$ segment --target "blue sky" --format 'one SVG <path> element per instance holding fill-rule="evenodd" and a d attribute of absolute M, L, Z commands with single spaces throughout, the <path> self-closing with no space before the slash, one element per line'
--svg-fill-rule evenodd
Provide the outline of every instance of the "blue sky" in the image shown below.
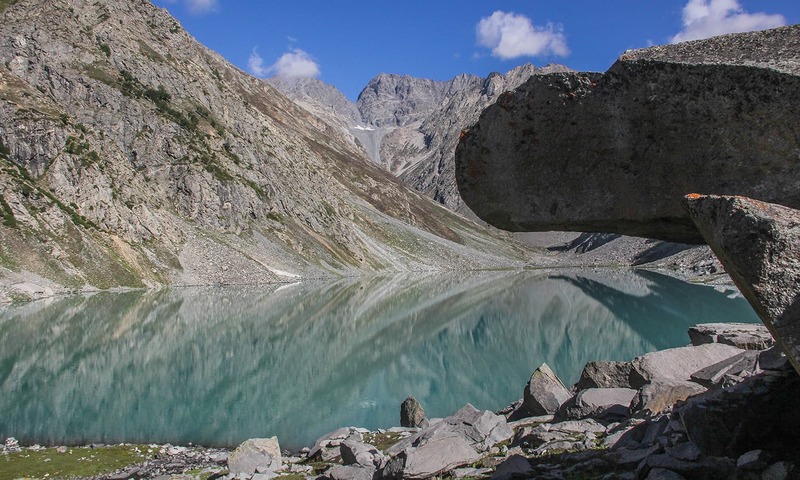
<path fill-rule="evenodd" d="M 370 79 L 380 73 L 398 73 L 444 81 L 464 72 L 484 77 L 494 71 L 504 72 L 529 61 L 537 66 L 557 62 L 579 70 L 605 71 L 624 50 L 729 32 L 761 29 L 779 25 L 800 23 L 800 0 L 563 0 L 559 1 L 527 0 L 398 1 L 326 0 L 284 1 L 268 0 L 152 0 L 156 5 L 167 8 L 193 36 L 240 68 L 256 76 L 314 76 L 341 89 L 353 101 Z"/>

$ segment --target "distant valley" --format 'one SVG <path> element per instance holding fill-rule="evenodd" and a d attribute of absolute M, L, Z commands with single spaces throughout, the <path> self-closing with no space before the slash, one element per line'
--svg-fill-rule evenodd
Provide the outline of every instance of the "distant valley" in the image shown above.
<path fill-rule="evenodd" d="M 477 122 L 484 109 L 497 101 L 501 94 L 514 90 L 533 76 L 575 72 L 565 65 L 551 64 L 541 67 L 526 64 L 512 69 L 504 74 L 493 72 L 485 78 L 463 74 L 444 82 L 395 74 L 379 74 L 367 83 L 355 103 L 333 86 L 314 78 L 289 78 L 273 77 L 267 80 L 297 104 L 326 122 L 356 148 L 361 149 L 370 160 L 427 197 L 468 219 L 485 226 L 461 199 L 455 180 L 455 150 L 462 132 Z M 692 274 L 714 273 L 721 268 L 708 248 L 618 235 L 574 232 L 525 232 L 512 234 L 516 240 L 535 247 L 544 248 L 557 255 L 559 263 L 590 265 L 638 265 L 652 263 Z"/>

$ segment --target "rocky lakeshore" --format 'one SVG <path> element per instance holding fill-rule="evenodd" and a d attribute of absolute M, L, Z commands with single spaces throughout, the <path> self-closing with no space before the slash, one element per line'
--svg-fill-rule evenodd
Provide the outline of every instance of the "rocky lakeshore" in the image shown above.
<path fill-rule="evenodd" d="M 525 270 L 570 265 L 657 265 L 708 278 L 724 269 L 766 325 L 706 323 L 689 330 L 689 346 L 655 351 L 627 361 L 590 361 L 573 387 L 564 386 L 555 363 L 538 365 L 516 403 L 494 413 L 467 404 L 446 418 L 428 418 L 412 396 L 402 403 L 398 427 L 375 431 L 351 426 L 336 429 L 300 451 L 282 450 L 278 432 L 257 420 L 262 411 L 275 411 L 303 431 L 303 416 L 328 418 L 333 425 L 344 424 L 294 393 L 280 392 L 295 409 L 278 410 L 272 385 L 298 384 L 297 356 L 262 351 L 295 323 L 236 301 L 192 305 L 246 313 L 243 332 L 269 332 L 245 344 L 259 362 L 238 361 L 249 378 L 262 371 L 292 372 L 289 381 L 247 384 L 259 404 L 243 421 L 267 430 L 231 449 L 165 445 L 22 446 L 1 427 L 0 480 L 22 478 L 294 480 L 308 479 L 357 480 L 449 478 L 636 479 L 800 479 L 800 193 L 794 180 L 799 172 L 800 25 L 625 53 L 606 74 L 559 71 L 531 76 L 514 91 L 499 93 L 500 80 L 492 74 L 481 89 L 445 105 L 432 93 L 426 104 L 446 107 L 425 121 L 412 111 L 396 119 L 388 149 L 376 153 L 398 155 L 388 172 L 375 164 L 372 144 L 317 117 L 201 45 L 172 17 L 146 0 L 31 0 L 0 3 L 0 184 L 0 305 L 77 291 L 158 289 L 164 286 L 297 284 L 301 280 L 388 272 Z M 115 389 L 147 405 L 146 367 L 184 358 L 183 377 L 165 373 L 169 387 L 192 399 L 197 391 L 226 411 L 205 417 L 235 425 L 229 384 L 207 380 L 219 377 L 220 360 L 229 353 L 217 348 L 191 356 L 199 340 L 211 342 L 236 329 L 226 319 L 203 325 L 138 315 L 181 308 L 183 296 L 164 293 L 158 305 L 131 298 L 120 314 L 99 308 L 97 317 L 117 319 L 102 332 L 92 326 L 72 335 L 42 314 L 25 323 L 17 339 L 49 334 L 49 344 L 28 338 L 22 368 L 30 376 L 3 391 L 29 409 L 0 408 L 14 423 L 30 416 L 39 427 L 76 412 L 130 414 L 135 407 L 110 407 L 103 394 Z M 436 336 L 427 306 L 457 298 L 446 292 L 415 287 L 404 297 L 414 302 L 412 319 L 363 328 L 373 313 L 399 307 L 384 298 L 353 293 L 357 307 L 332 320 L 319 315 L 311 347 L 310 372 L 327 382 L 307 391 L 324 402 L 344 402 L 340 387 L 357 376 L 343 366 L 408 352 L 410 342 L 382 345 L 372 331 L 414 341 L 425 327 Z M 538 329 L 507 328 L 528 347 L 532 339 L 555 349 L 574 343 L 601 345 L 629 340 L 590 315 L 554 317 L 556 336 L 548 337 L 527 310 L 523 322 Z M 632 318 L 660 326 L 649 313 L 667 309 L 663 290 L 642 296 L 614 294 L 601 282 L 562 277 L 606 306 L 636 305 Z M 509 234 L 474 223 L 432 202 L 431 197 L 455 210 L 461 201 L 491 226 L 538 235 L 547 230 L 592 231 L 565 243 L 519 243 Z M 60 373 L 68 370 L 113 371 L 109 359 L 121 359 L 141 391 L 109 374 L 104 392 Z M 166 324 L 182 342 L 172 351 L 153 341 L 129 342 L 138 327 L 153 333 Z M 712 251 L 644 240 L 618 245 L 621 234 L 709 245 Z M 92 397 L 85 403 L 57 403 L 50 411 L 35 404 L 41 398 L 72 399 L 78 388 Z M 351 348 L 325 349 L 334 337 L 367 331 Z M 503 283 L 485 280 L 480 293 L 503 305 Z M 471 395 L 497 395 L 488 373 L 482 382 L 467 382 Z M 414 82 L 386 76 L 374 83 L 376 105 L 379 92 Z M 492 359 L 489 368 L 535 367 L 540 363 Z M 303 310 L 298 294 L 286 288 L 284 311 Z M 59 381 L 75 388 L 54 396 L 36 389 Z M 438 350 L 437 359 L 471 358 L 461 350 Z M 140 365 L 125 353 L 139 350 L 155 360 Z M 313 299 L 328 312 L 336 294 Z M 0 357 L 0 378 L 11 378 L 9 362 Z M 360 119 L 384 129 L 380 115 L 363 115 Z M 574 334 L 578 323 L 590 323 L 595 334 Z M 176 413 L 167 409 L 154 421 L 181 432 L 164 421 Z M 462 130 L 462 122 L 475 118 L 491 98 L 476 125 Z M 475 303 L 462 302 L 457 313 L 475 312 Z M 196 425 L 205 418 L 189 412 L 183 419 Z M 35 361 L 52 353 L 49 371 Z M 112 347 L 90 357 L 92 346 Z M 373 357 L 356 354 L 377 345 Z"/>
<path fill-rule="evenodd" d="M 83 478 L 122 480 L 133 478 L 216 478 L 264 480 L 274 478 L 378 479 L 383 478 L 525 478 L 686 479 L 703 478 L 777 479 L 798 478 L 797 459 L 800 455 L 800 418 L 792 402 L 800 392 L 800 378 L 764 326 L 753 324 L 699 324 L 688 331 L 692 345 L 649 353 L 628 362 L 589 362 L 577 383 L 568 390 L 545 363 L 534 372 L 519 401 L 498 412 L 480 411 L 468 404 L 446 419 L 426 419 L 423 407 L 410 397 L 400 408 L 401 427 L 375 431 L 354 427 L 343 427 L 319 438 L 314 445 L 296 452 L 281 451 L 278 438 L 249 439 L 233 450 L 165 445 L 67 448 L 19 447 L 14 439 L 7 439 L 0 458 L 0 478 L 82 476 L 68 473 L 48 475 L 48 465 L 56 465 L 58 457 L 76 454 L 88 460 L 103 456 L 104 449 L 125 449 L 127 464 Z M 29 462 L 30 473 L 17 469 L 26 455 Z"/>

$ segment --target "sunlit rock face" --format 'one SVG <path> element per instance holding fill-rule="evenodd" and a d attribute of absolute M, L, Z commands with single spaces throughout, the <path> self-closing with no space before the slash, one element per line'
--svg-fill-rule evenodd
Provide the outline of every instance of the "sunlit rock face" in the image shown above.
<path fill-rule="evenodd" d="M 416 396 L 431 418 L 450 415 L 466 403 L 494 411 L 520 398 L 533 370 L 545 362 L 568 384 L 575 382 L 586 362 L 599 359 L 628 360 L 647 351 L 688 344 L 687 327 L 707 321 L 758 321 L 742 299 L 729 299 L 724 293 L 652 273 L 578 271 L 574 272 L 411 276 L 303 284 L 281 287 L 199 288 L 68 297 L 0 311 L 0 432 L 17 438 L 44 443 L 151 441 L 234 445 L 246 438 L 277 435 L 284 447 L 301 447 L 326 432 L 345 425 L 385 427 L 399 424 L 399 405 L 408 395 Z"/>
<path fill-rule="evenodd" d="M 703 241 L 682 205 L 682 196 L 692 192 L 744 195 L 793 207 L 800 207 L 800 191 L 795 180 L 800 174 L 800 77 L 800 25 L 759 32 L 729 35 L 687 43 L 626 52 L 606 73 L 566 73 L 532 77 L 519 88 L 500 97 L 463 136 L 456 152 L 456 177 L 463 200 L 480 217 L 496 227 L 514 231 L 555 230 L 609 232 L 690 243 Z"/>

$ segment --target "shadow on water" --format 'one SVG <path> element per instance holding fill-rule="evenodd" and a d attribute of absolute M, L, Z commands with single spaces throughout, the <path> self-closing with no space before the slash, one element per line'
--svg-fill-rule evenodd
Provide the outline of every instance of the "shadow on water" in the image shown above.
<path fill-rule="evenodd" d="M 568 383 L 574 383 L 587 360 L 628 359 L 645 352 L 688 343 L 687 328 L 695 323 L 718 321 L 758 321 L 744 299 L 651 272 L 578 270 L 553 274 L 528 272 L 419 275 L 352 279 L 287 286 L 195 288 L 68 297 L 0 309 L 0 439 L 12 435 L 23 441 L 51 444 L 102 442 L 159 442 L 234 445 L 246 438 L 277 435 L 284 447 L 294 448 L 309 444 L 319 435 L 340 426 L 388 427 L 399 423 L 399 405 L 409 393 L 420 399 L 430 416 L 447 416 L 468 401 L 480 408 L 498 409 L 519 398 L 531 371 L 545 361 Z"/>

